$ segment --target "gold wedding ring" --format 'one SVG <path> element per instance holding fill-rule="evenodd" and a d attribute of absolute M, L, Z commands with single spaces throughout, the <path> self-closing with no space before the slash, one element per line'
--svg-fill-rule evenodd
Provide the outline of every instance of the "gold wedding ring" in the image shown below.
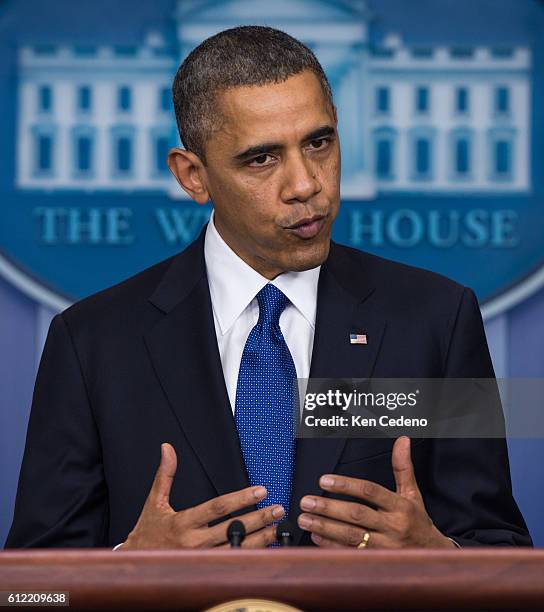
<path fill-rule="evenodd" d="M 366 548 L 370 539 L 370 534 L 369 532 L 365 532 L 363 536 L 362 540 L 357 546 L 358 549 Z"/>

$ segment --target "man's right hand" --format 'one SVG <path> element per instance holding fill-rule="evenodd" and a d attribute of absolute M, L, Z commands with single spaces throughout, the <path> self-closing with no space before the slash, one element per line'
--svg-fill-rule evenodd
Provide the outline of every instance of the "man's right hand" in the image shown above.
<path fill-rule="evenodd" d="M 194 507 L 177 512 L 172 508 L 169 502 L 170 491 L 177 467 L 177 458 L 174 448 L 165 442 L 161 447 L 161 461 L 152 486 L 137 523 L 120 550 L 130 550 L 156 548 L 206 548 L 216 546 L 228 546 L 226 533 L 228 524 L 226 521 L 212 527 L 208 527 L 209 523 L 239 510 L 255 504 L 266 497 L 268 491 L 262 486 L 250 487 L 242 490 L 220 496 Z M 268 546 L 276 540 L 276 528 L 270 524 L 283 518 L 284 512 L 282 506 L 274 505 L 236 517 L 243 522 L 246 530 L 246 537 L 241 546 L 247 548 L 260 548 Z"/>

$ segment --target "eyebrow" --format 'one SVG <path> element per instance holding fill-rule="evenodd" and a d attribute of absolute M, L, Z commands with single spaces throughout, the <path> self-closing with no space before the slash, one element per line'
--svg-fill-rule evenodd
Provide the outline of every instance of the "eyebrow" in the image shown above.
<path fill-rule="evenodd" d="M 256 145 L 250 147 L 244 151 L 234 156 L 234 159 L 241 161 L 253 156 L 257 156 L 269 153 L 281 149 L 283 145 L 280 143 L 269 142 Z M 335 134 L 335 129 L 330 125 L 325 125 L 316 129 L 304 136 L 301 142 L 307 142 Z"/>

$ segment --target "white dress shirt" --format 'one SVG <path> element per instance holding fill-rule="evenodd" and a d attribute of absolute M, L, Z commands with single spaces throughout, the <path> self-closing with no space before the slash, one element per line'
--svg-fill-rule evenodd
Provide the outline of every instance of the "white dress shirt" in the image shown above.
<path fill-rule="evenodd" d="M 225 242 L 215 228 L 213 212 L 205 236 L 204 253 L 213 310 L 214 322 L 223 373 L 232 410 L 234 411 L 238 376 L 242 353 L 250 332 L 258 321 L 259 307 L 256 295 L 269 281 L 283 292 L 290 302 L 280 316 L 280 327 L 293 359 L 298 378 L 308 378 L 314 338 L 318 283 L 320 267 L 300 272 L 286 272 L 270 281 L 242 260 Z"/>

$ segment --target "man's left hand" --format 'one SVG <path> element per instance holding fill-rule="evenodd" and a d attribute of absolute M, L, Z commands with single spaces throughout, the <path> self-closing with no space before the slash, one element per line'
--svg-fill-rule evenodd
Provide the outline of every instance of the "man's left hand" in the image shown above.
<path fill-rule="evenodd" d="M 374 548 L 402 548 L 406 547 L 455 548 L 455 544 L 435 527 L 427 512 L 416 480 L 411 457 L 409 437 L 401 437 L 396 440 L 392 452 L 392 466 L 396 484 L 396 493 L 373 482 L 334 474 L 321 476 L 320 485 L 324 491 L 358 498 L 372 506 L 361 503 L 344 501 L 318 496 L 304 496 L 300 505 L 304 512 L 299 516 L 298 523 L 301 528 L 311 532 L 313 542 L 324 547 L 355 547 L 363 541 L 365 533 L 369 533 L 368 546 Z"/>

